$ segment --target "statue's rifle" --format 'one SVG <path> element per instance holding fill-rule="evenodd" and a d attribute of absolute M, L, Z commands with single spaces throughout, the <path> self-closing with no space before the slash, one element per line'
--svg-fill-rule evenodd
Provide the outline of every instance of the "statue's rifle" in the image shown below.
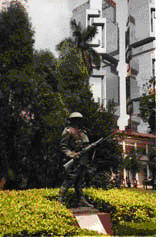
<path fill-rule="evenodd" d="M 107 139 L 112 135 L 108 136 L 104 138 L 103 137 L 99 139 L 95 142 L 92 143 L 84 148 L 79 152 L 79 156 L 76 157 L 70 160 L 64 164 L 65 171 L 66 170 L 68 170 L 73 164 L 75 159 L 81 159 L 81 156 L 85 153 L 89 151 L 100 144 L 107 140 Z"/>

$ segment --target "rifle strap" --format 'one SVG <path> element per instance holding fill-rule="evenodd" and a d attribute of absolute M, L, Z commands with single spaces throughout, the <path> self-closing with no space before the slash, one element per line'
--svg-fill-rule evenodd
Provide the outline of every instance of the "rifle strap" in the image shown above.
<path fill-rule="evenodd" d="M 94 160 L 96 152 L 96 151 L 95 149 L 92 155 L 92 162 Z"/>

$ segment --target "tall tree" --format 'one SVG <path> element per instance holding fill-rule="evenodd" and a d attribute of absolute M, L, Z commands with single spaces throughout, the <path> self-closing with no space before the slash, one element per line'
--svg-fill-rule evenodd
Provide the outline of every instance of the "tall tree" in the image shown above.
<path fill-rule="evenodd" d="M 15 69 L 21 69 L 25 65 L 32 62 L 34 38 L 33 39 L 34 32 L 31 26 L 31 24 L 27 13 L 23 5 L 16 1 L 12 1 L 7 9 L 3 9 L 0 13 L 0 66 L 1 64 L 0 71 L 2 73 L 4 73 L 9 70 L 14 68 Z"/>
<path fill-rule="evenodd" d="M 116 127 L 116 121 L 112 113 L 104 112 L 99 112 L 99 104 L 95 103 L 93 97 L 89 84 L 89 72 L 86 66 L 83 62 L 83 59 L 81 53 L 74 44 L 70 44 L 70 42 L 66 41 L 61 45 L 62 52 L 66 52 L 60 56 L 57 65 L 57 76 L 59 80 L 58 83 L 58 89 L 62 95 L 62 99 L 69 112 L 78 111 L 84 115 L 85 119 L 84 126 L 88 133 L 91 141 L 92 142 L 102 137 L 110 135 Z M 121 160 L 121 151 L 119 146 L 116 140 L 110 139 L 97 149 L 96 156 L 94 160 L 93 164 L 98 171 L 110 171 L 110 169 L 116 170 L 118 167 Z"/>
<path fill-rule="evenodd" d="M 71 48 L 71 46 L 69 42 L 65 41 L 62 46 L 62 51 L 66 51 L 67 53 L 60 57 L 58 61 L 56 70 L 57 72 L 57 76 L 59 80 L 58 83 L 58 89 L 61 93 L 63 96 L 64 103 L 69 107 L 70 104 L 69 112 L 77 109 L 77 108 L 81 109 L 80 108 L 84 107 L 88 99 L 90 100 L 92 98 L 92 94 L 89 89 L 89 85 L 88 78 L 89 76 L 87 68 L 84 64 L 81 55 L 80 51 L 78 51 L 76 46 L 74 44 Z"/>
<path fill-rule="evenodd" d="M 65 120 L 66 112 L 65 107 L 62 101 L 60 93 L 58 93 L 54 84 L 55 80 L 53 75 L 54 71 L 55 57 L 49 52 L 35 53 L 33 49 L 33 30 L 26 12 L 22 6 L 14 1 L 8 8 L 0 13 L 0 33 L 3 28 L 3 41 L 1 37 L 0 59 L 2 64 L 0 71 L 0 114 L 1 112 L 0 120 L 1 124 L 0 129 L 0 147 L 1 151 L 0 158 L 0 178 L 5 177 L 7 181 L 7 188 L 17 188 L 22 182 L 22 177 L 26 180 L 28 187 L 41 187 L 47 185 L 55 185 L 57 177 L 58 165 L 56 153 L 58 140 Z M 49 174 L 47 178 L 46 170 Z"/>
<path fill-rule="evenodd" d="M 15 144 L 15 135 L 17 123 L 18 121 L 15 120 L 14 115 L 16 106 L 12 104 L 14 85 L 15 82 L 7 76 L 11 75 L 11 71 L 15 74 L 15 70 L 22 70 L 28 64 L 32 62 L 33 54 L 33 45 L 34 41 L 33 37 L 34 31 L 33 31 L 26 11 L 24 7 L 19 3 L 13 1 L 7 9 L 1 10 L 0 15 L 0 79 L 0 95 L 1 104 L 0 102 L 1 120 L 0 134 L 1 138 L 1 166 L 3 171 L 1 175 L 7 177 L 7 171 L 10 162 L 14 167 L 15 158 L 17 157 L 16 150 L 13 144 Z M 21 89 L 18 85 L 15 89 L 20 95 Z"/>
<path fill-rule="evenodd" d="M 96 34 L 97 32 L 96 26 L 86 26 L 88 27 L 83 29 L 80 23 L 80 22 L 77 24 L 75 19 L 74 19 L 70 22 L 72 33 L 72 37 L 68 38 L 67 38 L 61 42 L 57 45 L 57 49 L 60 51 L 62 55 L 65 54 L 65 51 L 62 51 L 62 46 L 65 40 L 66 41 L 72 46 L 73 45 L 77 46 L 76 47 L 81 53 L 82 58 L 84 63 L 87 67 L 88 71 L 88 73 L 91 73 L 93 69 L 93 66 L 97 68 L 98 70 L 100 67 L 100 57 L 98 53 L 94 50 L 90 44 L 90 42 Z"/>
<path fill-rule="evenodd" d="M 52 53 L 48 50 L 35 50 L 33 55 L 35 72 L 36 72 L 41 75 L 43 75 L 48 83 L 49 84 L 50 84 L 55 92 L 57 91 L 57 83 L 58 83 L 55 72 L 56 67 L 56 63 L 57 63 L 56 59 Z"/>

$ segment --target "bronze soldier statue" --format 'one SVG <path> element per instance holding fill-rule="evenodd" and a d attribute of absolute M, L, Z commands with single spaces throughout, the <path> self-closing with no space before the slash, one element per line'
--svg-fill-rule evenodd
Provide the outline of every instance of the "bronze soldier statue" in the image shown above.
<path fill-rule="evenodd" d="M 65 156 L 67 162 L 68 161 L 74 158 L 74 161 L 71 167 L 65 171 L 65 175 L 64 180 L 60 188 L 59 197 L 59 201 L 62 202 L 65 200 L 63 198 L 66 192 L 70 187 L 74 186 L 75 191 L 76 195 L 77 205 L 79 205 L 79 203 L 83 203 L 89 206 L 93 205 L 89 204 L 83 195 L 82 188 L 84 181 L 85 178 L 88 173 L 89 165 L 89 155 L 90 154 L 86 153 L 82 155 L 84 156 L 79 159 L 80 152 L 83 148 L 89 144 L 89 140 L 87 135 L 85 131 L 82 129 L 83 121 L 83 115 L 78 112 L 74 112 L 70 114 L 69 119 L 69 126 L 65 128 L 62 134 L 62 138 L 60 143 L 60 147 L 62 152 Z"/>

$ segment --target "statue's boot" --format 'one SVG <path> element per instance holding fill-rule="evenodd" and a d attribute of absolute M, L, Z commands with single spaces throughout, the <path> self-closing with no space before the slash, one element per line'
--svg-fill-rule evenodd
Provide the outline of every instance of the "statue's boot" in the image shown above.
<path fill-rule="evenodd" d="M 88 202 L 86 198 L 82 195 L 80 199 L 80 203 L 83 205 L 87 206 L 88 207 L 95 207 L 90 203 Z"/>
<path fill-rule="evenodd" d="M 66 188 L 62 187 L 61 187 L 59 193 L 58 200 L 61 204 L 62 203 L 64 202 L 64 197 L 66 192 Z"/>
<path fill-rule="evenodd" d="M 93 205 L 88 202 L 86 198 L 85 198 L 83 194 L 82 189 L 76 189 L 76 194 L 78 202 L 78 206 L 84 206 L 93 207 Z"/>

